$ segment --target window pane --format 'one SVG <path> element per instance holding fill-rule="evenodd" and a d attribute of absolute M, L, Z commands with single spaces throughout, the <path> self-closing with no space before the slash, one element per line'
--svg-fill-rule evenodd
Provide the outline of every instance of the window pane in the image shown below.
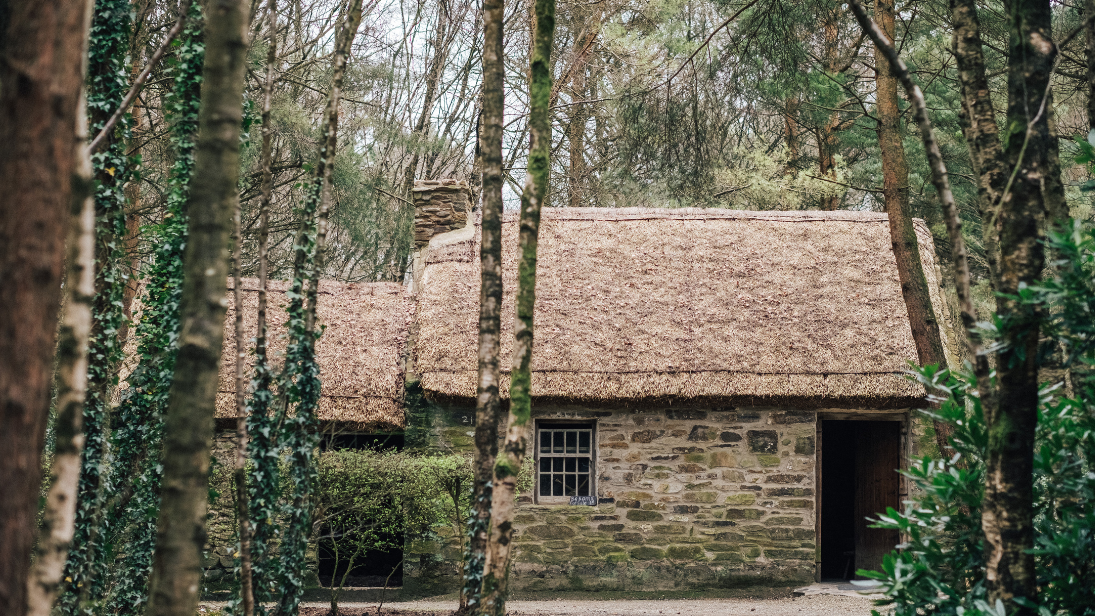
<path fill-rule="evenodd" d="M 565 479 L 566 492 L 565 495 L 568 496 L 572 496 L 576 495 L 576 476 L 568 474 L 569 475 L 564 475 Z"/>
<path fill-rule="evenodd" d="M 571 473 L 576 472 L 576 458 L 565 458 L 565 472 Z"/>
<path fill-rule="evenodd" d="M 539 463 L 539 467 L 541 472 L 551 472 L 551 458 L 541 458 Z"/>
<path fill-rule="evenodd" d="M 565 432 L 566 438 L 566 448 L 565 453 L 577 453 L 577 432 L 571 431 Z"/>
<path fill-rule="evenodd" d="M 553 485 L 552 494 L 554 496 L 564 496 L 563 475 L 553 475 L 552 487 Z"/>
<path fill-rule="evenodd" d="M 547 431 L 542 431 L 540 434 L 540 453 L 551 453 L 551 433 Z"/>
<path fill-rule="evenodd" d="M 579 440 L 578 453 L 590 453 L 590 444 L 591 436 L 590 432 L 583 432 L 578 433 Z"/>
<path fill-rule="evenodd" d="M 564 436 L 562 432 L 554 432 L 553 449 L 553 453 L 564 453 L 563 444 L 563 440 Z"/>
<path fill-rule="evenodd" d="M 564 468 L 564 458 L 553 458 L 553 468 L 554 472 L 563 472 Z"/>
<path fill-rule="evenodd" d="M 589 473 L 590 462 L 589 458 L 577 458 L 577 471 L 581 473 Z"/>
<path fill-rule="evenodd" d="M 541 474 L 540 477 L 539 496 L 550 496 L 551 488 L 551 474 Z"/>
<path fill-rule="evenodd" d="M 577 495 L 582 496 L 589 496 L 589 475 L 578 475 L 578 484 Z"/>

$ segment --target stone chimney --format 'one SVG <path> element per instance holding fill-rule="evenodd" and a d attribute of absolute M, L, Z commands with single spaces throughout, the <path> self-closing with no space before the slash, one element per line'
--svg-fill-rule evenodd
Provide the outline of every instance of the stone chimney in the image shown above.
<path fill-rule="evenodd" d="M 412 197 L 415 210 L 414 237 L 416 250 L 426 246 L 432 237 L 465 227 L 471 212 L 470 189 L 468 182 L 464 180 L 442 179 L 440 180 L 415 180 L 412 192 Z"/>

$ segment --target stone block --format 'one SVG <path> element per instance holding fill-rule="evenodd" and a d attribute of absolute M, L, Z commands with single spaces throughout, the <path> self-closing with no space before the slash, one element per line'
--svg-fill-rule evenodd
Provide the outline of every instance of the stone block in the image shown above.
<path fill-rule="evenodd" d="M 802 517 L 782 516 L 773 516 L 764 521 L 767 526 L 798 526 L 802 524 Z"/>
<path fill-rule="evenodd" d="M 675 409 L 675 410 L 666 410 L 666 418 L 670 420 L 706 420 L 708 416 L 708 412 L 704 410 L 692 409 Z"/>
<path fill-rule="evenodd" d="M 708 458 L 707 454 L 700 452 L 696 452 L 698 453 L 685 454 L 684 458 L 686 462 L 698 464 L 705 464 L 708 462 Z M 707 470 L 705 467 L 700 470 Z"/>
<path fill-rule="evenodd" d="M 710 464 L 711 468 L 730 467 L 737 467 L 737 459 L 732 453 L 725 451 L 718 451 L 710 454 Z"/>
<path fill-rule="evenodd" d="M 668 535 L 679 535 L 687 533 L 687 527 L 682 524 L 662 524 L 660 525 L 654 525 L 654 532 L 659 534 Z"/>
<path fill-rule="evenodd" d="M 734 494 L 727 497 L 725 503 L 729 505 L 753 505 L 756 501 L 756 496 L 751 493 L 742 493 L 740 494 Z"/>
<path fill-rule="evenodd" d="M 672 512 L 678 514 L 694 514 L 699 512 L 699 506 L 693 505 L 674 505 L 672 508 Z"/>
<path fill-rule="evenodd" d="M 758 509 L 727 509 L 725 517 L 732 520 L 756 520 L 761 518 L 764 512 Z"/>
<path fill-rule="evenodd" d="M 603 556 L 608 554 L 615 553 L 626 552 L 628 548 L 615 544 L 603 544 L 599 546 L 598 545 L 597 550 L 598 554 Z"/>
<path fill-rule="evenodd" d="M 616 563 L 625 562 L 629 560 L 629 556 L 627 552 L 623 553 L 613 553 L 606 555 L 605 559 L 607 563 L 612 564 Z"/>
<path fill-rule="evenodd" d="M 780 506 L 785 508 L 806 509 L 813 509 L 815 503 L 811 500 L 805 499 L 786 499 L 780 501 Z"/>
<path fill-rule="evenodd" d="M 531 535 L 543 539 L 568 539 L 574 537 L 576 533 L 572 528 L 560 525 L 539 525 L 530 527 L 525 531 Z"/>
<path fill-rule="evenodd" d="M 761 549 L 756 546 L 749 546 L 742 548 L 741 553 L 744 557 L 752 559 L 759 557 L 761 553 Z"/>
<path fill-rule="evenodd" d="M 628 510 L 626 517 L 627 519 L 633 521 L 661 521 L 663 518 L 662 514 L 652 511 L 638 509 Z"/>
<path fill-rule="evenodd" d="M 811 528 L 794 527 L 780 527 L 770 529 L 769 533 L 772 539 L 778 541 L 795 541 L 814 540 L 815 530 Z"/>
<path fill-rule="evenodd" d="M 764 467 L 778 467 L 781 461 L 779 456 L 770 454 L 757 454 L 757 460 L 760 465 Z"/>
<path fill-rule="evenodd" d="M 702 425 L 695 425 L 692 428 L 687 438 L 687 440 L 694 442 L 707 442 L 714 441 L 718 435 L 718 429 Z"/>
<path fill-rule="evenodd" d="M 734 544 L 739 544 L 745 541 L 745 537 L 742 533 L 728 532 L 721 532 L 714 535 L 715 541 L 721 541 L 730 542 Z"/>
<path fill-rule="evenodd" d="M 815 552 L 811 550 L 801 550 L 774 548 L 767 548 L 763 551 L 766 557 L 773 560 L 807 560 L 812 561 L 815 557 Z"/>
<path fill-rule="evenodd" d="M 716 552 L 713 560 L 716 561 L 740 563 L 746 561 L 740 552 L 741 551 L 734 551 L 730 552 Z"/>
<path fill-rule="evenodd" d="M 706 482 L 691 483 L 685 484 L 685 490 L 694 491 L 700 490 L 711 485 L 711 481 L 704 481 Z"/>
<path fill-rule="evenodd" d="M 741 482 L 745 481 L 744 473 L 740 471 L 734 470 L 726 470 L 722 471 L 722 481 L 735 482 Z"/>
<path fill-rule="evenodd" d="M 814 491 L 812 488 L 790 487 L 780 487 L 776 488 L 766 488 L 763 494 L 767 497 L 810 497 L 814 495 Z"/>
<path fill-rule="evenodd" d="M 666 505 L 661 502 L 649 502 L 642 504 L 641 509 L 651 511 L 663 511 L 666 509 Z"/>
<path fill-rule="evenodd" d="M 646 492 L 632 491 L 633 492 L 628 492 L 622 495 L 622 498 L 630 500 L 637 500 L 641 501 L 645 500 L 649 500 L 653 498 L 652 494 Z"/>
<path fill-rule="evenodd" d="M 624 529 L 625 525 L 621 523 L 622 524 L 602 524 L 598 525 L 598 530 L 604 532 L 618 532 Z"/>
<path fill-rule="evenodd" d="M 643 543 L 643 538 L 642 534 L 635 532 L 620 532 L 614 534 L 614 540 L 619 543 Z"/>
<path fill-rule="evenodd" d="M 814 436 L 800 436 L 796 438 L 794 450 L 796 454 L 803 455 L 811 455 L 815 453 L 815 440 Z"/>
<path fill-rule="evenodd" d="M 678 466 L 678 471 L 681 473 L 696 473 L 701 472 L 708 469 L 700 464 L 689 463 L 685 463 Z"/>
<path fill-rule="evenodd" d="M 571 546 L 571 542 L 560 540 L 554 540 L 550 541 L 546 541 L 542 544 L 546 549 L 554 551 L 561 550 L 566 550 Z"/>
<path fill-rule="evenodd" d="M 680 454 L 699 453 L 705 450 L 701 447 L 697 447 L 694 446 L 690 447 L 673 447 L 672 452 L 676 454 Z M 657 458 L 651 457 L 652 460 Z"/>
<path fill-rule="evenodd" d="M 641 503 L 637 500 L 624 499 L 616 502 L 616 506 L 620 508 L 639 508 Z"/>
<path fill-rule="evenodd" d="M 750 450 L 755 453 L 776 453 L 778 450 L 778 433 L 773 430 L 749 430 L 747 433 L 747 439 Z"/>
<path fill-rule="evenodd" d="M 692 493 L 685 493 L 683 499 L 687 502 L 705 503 L 708 504 L 716 502 L 718 496 L 718 492 L 694 492 Z"/>
<path fill-rule="evenodd" d="M 761 420 L 761 415 L 759 412 L 751 411 L 741 411 L 731 414 L 730 420 L 742 423 L 755 423 Z"/>
<path fill-rule="evenodd" d="M 770 414 L 770 420 L 772 424 L 786 424 L 809 423 L 814 423 L 816 416 L 814 413 L 804 412 L 780 412 Z"/>
<path fill-rule="evenodd" d="M 666 551 L 657 548 L 646 546 L 644 546 L 630 550 L 630 558 L 637 560 L 659 560 L 666 557 Z"/>
<path fill-rule="evenodd" d="M 640 443 L 650 443 L 656 439 L 661 437 L 665 434 L 665 430 L 640 430 L 632 433 L 631 436 L 631 442 Z"/>
<path fill-rule="evenodd" d="M 535 522 L 539 521 L 539 517 L 532 514 L 526 513 L 519 513 L 514 516 L 514 520 L 516 523 L 523 524 L 535 523 Z"/>
<path fill-rule="evenodd" d="M 594 515 L 590 517 L 590 521 L 595 521 L 593 522 L 602 521 L 612 521 L 619 520 L 619 515 L 611 514 L 603 514 L 601 515 Z"/>
<path fill-rule="evenodd" d="M 800 483 L 806 480 L 808 477 L 807 475 L 787 474 L 773 474 L 765 478 L 766 482 L 770 483 L 785 484 Z"/>
<path fill-rule="evenodd" d="M 571 555 L 577 558 L 593 558 L 598 556 L 597 550 L 593 546 L 585 545 L 575 545 L 571 547 Z"/>
<path fill-rule="evenodd" d="M 671 559 L 678 560 L 690 560 L 705 559 L 704 550 L 702 546 L 698 545 L 671 545 L 666 550 L 666 556 Z"/>
<path fill-rule="evenodd" d="M 719 440 L 724 443 L 736 443 L 742 441 L 742 437 L 740 434 L 733 432 L 725 431 L 720 433 Z"/>

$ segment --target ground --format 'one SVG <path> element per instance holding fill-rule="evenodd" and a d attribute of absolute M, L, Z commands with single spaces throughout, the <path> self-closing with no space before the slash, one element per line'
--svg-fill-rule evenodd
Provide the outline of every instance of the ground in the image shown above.
<path fill-rule="evenodd" d="M 873 607 L 871 599 L 857 594 L 847 584 L 807 587 L 805 596 L 796 596 L 791 589 L 746 589 L 718 594 L 722 596 L 697 598 L 702 593 L 651 593 L 644 598 L 617 596 L 607 593 L 560 593 L 554 598 L 541 594 L 519 597 L 508 604 L 510 616 L 806 616 L 869 616 Z M 402 602 L 388 602 L 380 605 L 380 616 L 446 616 L 454 611 L 456 603 L 455 597 L 445 596 Z M 378 602 L 342 601 L 339 613 L 344 616 L 370 616 L 378 614 Z M 302 616 L 328 616 L 329 604 L 308 601 L 301 612 Z"/>

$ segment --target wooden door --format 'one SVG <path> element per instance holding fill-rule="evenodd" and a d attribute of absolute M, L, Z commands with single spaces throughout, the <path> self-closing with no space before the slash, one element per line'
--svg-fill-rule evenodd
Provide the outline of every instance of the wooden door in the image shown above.
<path fill-rule="evenodd" d="M 899 539 L 899 533 L 895 530 L 869 528 L 868 517 L 875 518 L 889 507 L 899 508 L 900 476 L 897 471 L 900 467 L 901 423 L 893 421 L 856 421 L 855 492 L 855 569 L 880 570 L 883 555 L 893 550 Z"/>

